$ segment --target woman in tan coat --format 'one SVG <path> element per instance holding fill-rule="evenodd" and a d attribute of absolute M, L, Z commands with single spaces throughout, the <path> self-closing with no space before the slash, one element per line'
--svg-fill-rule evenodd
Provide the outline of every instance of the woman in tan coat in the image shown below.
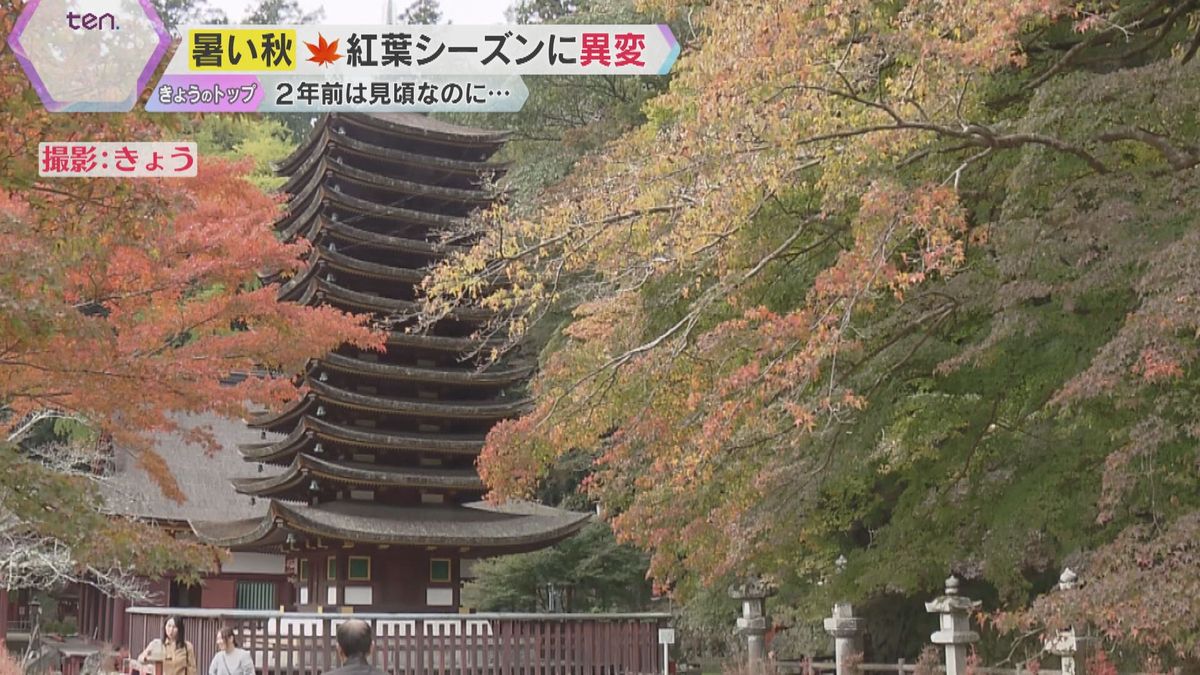
<path fill-rule="evenodd" d="M 139 656 L 137 661 L 148 666 L 141 669 L 143 673 L 153 673 L 157 670 L 154 666 L 158 663 L 162 664 L 161 675 L 199 675 L 194 646 L 184 638 L 184 627 L 179 617 L 169 617 L 164 624 L 163 637 L 152 641 Z"/>

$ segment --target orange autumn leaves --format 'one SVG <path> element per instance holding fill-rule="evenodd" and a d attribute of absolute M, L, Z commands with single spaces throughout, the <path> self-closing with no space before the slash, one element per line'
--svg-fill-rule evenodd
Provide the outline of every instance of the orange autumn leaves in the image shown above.
<path fill-rule="evenodd" d="M 41 180 L 36 177 L 38 140 L 156 140 L 176 138 L 172 118 L 135 113 L 125 115 L 46 115 L 13 58 L 0 59 L 0 93 L 7 102 L 0 114 L 0 254 L 0 399 L 10 428 L 30 413 L 50 409 L 80 417 L 135 453 L 171 494 L 178 495 L 160 459 L 146 451 L 145 431 L 177 430 L 171 413 L 207 411 L 236 417 L 245 415 L 248 404 L 276 406 L 300 393 L 287 375 L 299 371 L 307 360 L 346 342 L 377 348 L 383 338 L 370 330 L 365 320 L 328 307 L 310 308 L 276 301 L 276 288 L 258 283 L 258 273 L 292 273 L 299 267 L 308 245 L 280 243 L 270 228 L 279 211 L 276 202 L 243 179 L 247 166 L 203 157 L 196 179 Z M 234 384 L 221 384 L 231 373 L 268 373 L 273 377 L 252 376 Z M 12 25 L 13 13 L 0 11 L 0 28 Z M 204 431 L 191 431 L 190 439 L 209 441 Z"/>
<path fill-rule="evenodd" d="M 788 312 L 754 306 L 696 336 L 690 348 L 647 350 L 615 374 L 604 373 L 578 384 L 618 353 L 639 347 L 637 327 L 645 311 L 635 293 L 607 302 L 594 301 L 576 311 L 576 321 L 565 329 L 569 344 L 552 355 L 533 389 L 541 404 L 528 417 L 498 425 L 490 435 L 480 462 L 481 472 L 498 495 L 530 495 L 542 471 L 563 448 L 586 447 L 599 438 L 601 449 L 587 487 L 595 498 L 622 504 L 612 523 L 620 536 L 651 551 L 653 576 L 668 581 L 680 576 L 680 559 L 705 579 L 715 579 L 754 554 L 754 540 L 764 526 L 754 513 L 763 494 L 787 489 L 786 482 L 806 461 L 799 453 L 813 431 L 865 406 L 865 398 L 844 383 L 844 373 L 860 354 L 852 321 L 932 275 L 952 275 L 964 261 L 962 236 L 967 221 L 953 191 L 936 185 L 909 191 L 883 180 L 867 191 L 852 227 L 855 243 L 815 278 L 804 304 Z"/>
<path fill-rule="evenodd" d="M 155 196 L 167 205 L 157 213 L 98 208 L 66 223 L 54 217 L 55 204 L 66 209 L 72 198 L 53 196 L 37 208 L 23 202 L 20 193 L 10 192 L 0 204 L 0 224 L 8 301 L 0 311 L 0 371 L 4 375 L 0 393 L 15 419 L 47 407 L 83 416 L 127 447 L 140 448 L 145 430 L 174 428 L 168 414 L 174 411 L 211 411 L 230 416 L 244 415 L 246 404 L 276 405 L 298 394 L 291 380 L 281 377 L 252 377 L 232 386 L 220 382 L 232 373 L 269 369 L 283 373 L 297 372 L 306 360 L 349 340 L 367 346 L 379 343 L 360 320 L 328 307 L 310 308 L 277 302 L 275 287 L 255 284 L 255 272 L 295 271 L 306 246 L 279 243 L 270 230 L 273 202 L 241 179 L 242 167 L 207 160 L 196 179 L 158 182 Z M 142 461 L 157 476 L 166 469 L 147 454 Z"/>

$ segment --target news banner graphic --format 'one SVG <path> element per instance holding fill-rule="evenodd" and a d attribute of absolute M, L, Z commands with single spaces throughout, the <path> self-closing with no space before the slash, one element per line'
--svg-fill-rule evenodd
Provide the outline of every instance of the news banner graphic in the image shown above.
<path fill-rule="evenodd" d="M 158 84 L 152 89 L 146 107 L 150 112 L 514 112 L 520 110 L 529 94 L 522 75 L 666 75 L 680 52 L 678 43 L 667 25 L 388 26 L 188 26 Z M 150 0 L 28 0 L 7 42 L 46 108 L 52 112 L 126 112 L 133 109 L 172 43 Z M 197 175 L 195 143 L 46 142 L 39 145 L 39 174 L 44 177 L 189 177 Z"/>
<path fill-rule="evenodd" d="M 157 112 L 332 112 L 336 111 L 513 112 L 521 109 L 529 93 L 521 75 L 665 75 L 677 57 L 680 47 L 666 25 L 568 26 L 445 26 L 197 26 L 185 28 L 185 38 L 151 95 L 146 109 Z"/>
<path fill-rule="evenodd" d="M 394 112 L 512 112 L 520 109 L 528 96 L 523 75 L 658 75 L 667 73 L 679 54 L 679 45 L 667 25 L 544 25 L 448 26 L 187 26 L 159 82 L 150 93 L 147 110 L 157 112 Z M 28 0 L 7 41 L 47 109 L 56 112 L 125 112 L 133 109 L 172 43 L 150 0 Z"/>

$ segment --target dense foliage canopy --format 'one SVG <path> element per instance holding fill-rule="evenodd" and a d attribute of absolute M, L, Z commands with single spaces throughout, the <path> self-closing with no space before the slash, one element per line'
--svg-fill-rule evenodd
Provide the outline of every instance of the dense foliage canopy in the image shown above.
<path fill-rule="evenodd" d="M 647 4 L 695 31 L 666 92 L 645 103 L 645 122 L 576 163 L 569 175 L 533 199 L 510 202 L 480 219 L 481 244 L 443 266 L 427 285 L 435 315 L 461 302 L 479 302 L 501 313 L 491 330 L 515 343 L 540 328 L 552 334 L 533 388 L 537 409 L 492 431 L 480 466 L 497 497 L 528 495 L 563 452 L 589 452 L 595 460 L 587 494 L 601 503 L 619 536 L 650 552 L 652 578 L 682 598 L 697 597 L 734 576 L 757 570 L 783 583 L 782 602 L 800 617 L 822 614 L 833 596 L 865 602 L 929 597 L 952 569 L 984 597 L 1003 628 L 1089 616 L 1109 637 L 1189 657 L 1200 656 L 1195 520 L 1198 510 L 1196 341 L 1200 327 L 1196 274 L 1198 11 L 1197 2 L 771 0 L 684 5 L 666 0 Z M 1028 602 L 1051 587 L 1064 563 L 1082 570 L 1082 589 Z M 846 571 L 835 575 L 832 560 L 847 556 Z"/>

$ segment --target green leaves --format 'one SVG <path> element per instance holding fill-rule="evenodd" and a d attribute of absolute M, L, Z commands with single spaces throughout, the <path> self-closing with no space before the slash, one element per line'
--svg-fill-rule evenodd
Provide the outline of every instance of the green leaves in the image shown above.
<path fill-rule="evenodd" d="M 289 130 L 279 119 L 269 116 L 225 115 L 207 115 L 194 122 L 193 136 L 201 153 L 234 161 L 252 160 L 252 168 L 247 174 L 247 179 L 264 192 L 269 192 L 283 184 L 285 179 L 274 174 L 273 165 L 287 157 L 295 147 Z"/>
<path fill-rule="evenodd" d="M 484 561 L 476 567 L 477 579 L 463 589 L 464 604 L 482 611 L 539 611 L 538 600 L 542 584 L 550 583 L 572 583 L 572 612 L 607 612 L 636 611 L 645 609 L 650 599 L 650 584 L 646 578 L 646 557 L 630 546 L 617 543 L 610 528 L 605 523 L 592 523 L 571 538 L 549 549 Z"/>

